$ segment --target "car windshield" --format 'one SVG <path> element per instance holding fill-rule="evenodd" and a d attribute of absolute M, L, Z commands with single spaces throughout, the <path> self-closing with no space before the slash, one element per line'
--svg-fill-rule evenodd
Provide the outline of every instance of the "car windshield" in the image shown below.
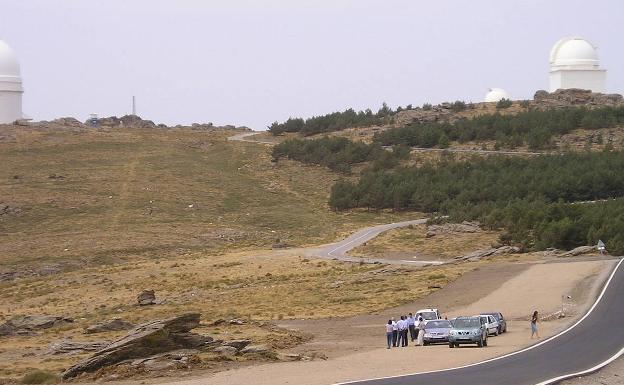
<path fill-rule="evenodd" d="M 445 320 L 436 320 L 428 322 L 425 326 L 425 329 L 444 328 L 451 328 L 451 324 L 449 321 Z"/>
<path fill-rule="evenodd" d="M 419 314 L 424 318 L 422 319 L 429 320 L 433 320 L 437 319 L 437 314 L 434 312 L 423 312 Z"/>
<path fill-rule="evenodd" d="M 479 319 L 475 318 L 467 318 L 463 319 L 458 319 L 454 320 L 453 325 L 456 328 L 473 328 L 480 327 L 481 325 Z"/>

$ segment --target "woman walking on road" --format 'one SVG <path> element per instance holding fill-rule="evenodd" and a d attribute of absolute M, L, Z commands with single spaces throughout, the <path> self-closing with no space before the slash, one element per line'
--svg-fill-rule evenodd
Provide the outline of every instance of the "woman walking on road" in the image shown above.
<path fill-rule="evenodd" d="M 533 339 L 535 335 L 538 339 L 540 338 L 538 330 L 537 323 L 539 319 L 537 310 L 535 310 L 531 318 L 531 339 Z"/>
<path fill-rule="evenodd" d="M 386 325 L 387 346 L 387 349 L 390 349 L 392 345 L 393 341 L 393 329 L 394 329 L 392 320 L 388 320 L 388 322 Z"/>

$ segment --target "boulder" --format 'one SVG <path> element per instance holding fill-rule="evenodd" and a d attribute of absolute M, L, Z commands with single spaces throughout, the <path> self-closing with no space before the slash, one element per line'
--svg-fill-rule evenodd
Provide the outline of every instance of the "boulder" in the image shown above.
<path fill-rule="evenodd" d="M 156 304 L 155 290 L 143 290 L 137 297 L 138 304 L 141 306 L 144 306 Z"/>
<path fill-rule="evenodd" d="M 224 356 L 234 356 L 238 351 L 239 350 L 234 347 L 230 346 L 221 346 L 217 347 L 213 350 L 214 352 Z"/>
<path fill-rule="evenodd" d="M 100 333 L 100 332 L 115 331 L 128 330 L 134 328 L 135 325 L 129 322 L 123 320 L 119 318 L 116 318 L 111 320 L 106 321 L 92 325 L 86 328 L 84 332 L 87 334 Z"/>
<path fill-rule="evenodd" d="M 263 354 L 272 353 L 271 349 L 264 345 L 251 345 L 244 348 L 239 351 L 240 354 Z"/>
<path fill-rule="evenodd" d="M 13 335 L 26 335 L 33 334 L 37 330 L 46 329 L 67 324 L 73 322 L 73 319 L 57 316 L 18 315 L 13 317 L 0 326 L 0 336 Z"/>
<path fill-rule="evenodd" d="M 591 253 L 596 251 L 596 247 L 594 246 L 581 246 L 576 248 L 575 248 L 560 255 L 558 256 L 561 257 L 569 257 L 586 254 Z"/>
<path fill-rule="evenodd" d="M 152 321 L 139 325 L 125 336 L 113 342 L 87 359 L 80 362 L 66 370 L 63 374 L 64 379 L 72 378 L 82 373 L 95 371 L 103 367 L 117 364 L 127 360 L 144 358 L 181 349 L 200 349 L 209 346 L 214 340 L 210 337 L 189 332 L 199 325 L 200 313 L 189 313 L 183 315 L 166 319 Z"/>
<path fill-rule="evenodd" d="M 241 350 L 251 344 L 251 340 L 245 339 L 242 339 L 238 340 L 234 340 L 223 342 L 223 346 L 233 347 L 237 350 Z"/>

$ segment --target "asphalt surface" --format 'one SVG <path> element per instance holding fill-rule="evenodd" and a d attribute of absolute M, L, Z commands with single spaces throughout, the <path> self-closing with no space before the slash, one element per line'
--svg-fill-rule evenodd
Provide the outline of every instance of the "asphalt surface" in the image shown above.
<path fill-rule="evenodd" d="M 538 384 L 547 380 L 593 368 L 620 352 L 624 345 L 624 263 L 620 263 L 601 299 L 585 319 L 565 333 L 547 340 L 539 345 L 512 355 L 468 367 L 382 379 L 353 382 L 352 384 L 365 385 L 415 385 L 419 384 L 434 385 L 531 385 Z M 425 355 L 416 358 L 420 360 L 427 360 Z"/>
<path fill-rule="evenodd" d="M 427 219 L 418 219 L 375 226 L 365 228 L 354 233 L 345 239 L 316 249 L 312 249 L 309 254 L 315 257 L 329 259 L 333 259 L 350 262 L 380 263 L 384 264 L 401 265 L 422 266 L 434 264 L 440 264 L 443 262 L 429 261 L 407 260 L 400 260 L 373 258 L 367 258 L 353 257 L 346 254 L 354 248 L 361 245 L 377 236 L 381 233 L 392 229 L 426 223 Z"/>

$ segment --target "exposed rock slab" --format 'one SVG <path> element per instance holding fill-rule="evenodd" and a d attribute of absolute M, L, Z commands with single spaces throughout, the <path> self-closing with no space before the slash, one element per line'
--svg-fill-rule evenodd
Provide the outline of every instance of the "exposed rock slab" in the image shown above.
<path fill-rule="evenodd" d="M 85 333 L 88 334 L 98 333 L 110 331 L 116 331 L 129 330 L 135 327 L 135 325 L 129 322 L 123 320 L 119 318 L 114 319 L 95 324 L 90 326 L 85 329 Z"/>
<path fill-rule="evenodd" d="M 65 340 L 58 342 L 50 344 L 50 353 L 54 355 L 80 353 L 90 351 L 97 351 L 102 349 L 109 345 L 111 341 L 84 342 L 77 342 L 69 340 Z"/>
<path fill-rule="evenodd" d="M 67 324 L 73 322 L 73 319 L 57 316 L 20 315 L 13 317 L 0 326 L 0 336 L 15 335 L 25 335 L 32 334 L 37 330 L 46 329 Z"/>
<path fill-rule="evenodd" d="M 580 246 L 564 253 L 559 255 L 559 257 L 569 257 L 581 255 L 596 252 L 596 247 L 594 246 Z"/>
<path fill-rule="evenodd" d="M 155 320 L 139 325 L 125 336 L 112 343 L 89 358 L 71 367 L 63 373 L 63 378 L 68 379 L 82 373 L 95 371 L 103 367 L 116 364 L 131 359 L 139 359 L 153 356 L 157 354 L 183 349 L 200 349 L 210 345 L 214 339 L 189 332 L 199 325 L 200 313 L 190 313 L 179 316 L 161 320 Z"/>

